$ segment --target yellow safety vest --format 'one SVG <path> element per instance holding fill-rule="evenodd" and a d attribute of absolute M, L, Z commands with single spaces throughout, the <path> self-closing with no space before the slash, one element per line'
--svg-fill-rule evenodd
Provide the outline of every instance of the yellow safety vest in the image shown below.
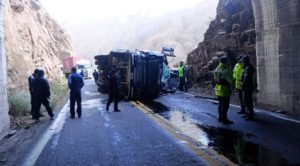
<path fill-rule="evenodd" d="M 231 92 L 232 76 L 230 69 L 225 64 L 221 63 L 220 63 L 218 67 L 215 69 L 214 74 L 214 78 L 215 80 L 219 80 L 222 79 L 227 81 L 228 83 L 228 85 L 224 85 L 220 83 L 216 83 L 215 88 L 215 92 L 216 96 L 225 97 L 226 97 L 230 96 Z"/>
<path fill-rule="evenodd" d="M 233 70 L 233 78 L 235 81 L 235 88 L 240 90 L 241 88 L 241 82 L 243 71 L 243 64 L 240 62 L 236 64 Z"/>
<path fill-rule="evenodd" d="M 178 75 L 179 77 L 183 77 L 184 73 L 184 67 L 183 66 L 179 66 L 178 71 Z"/>

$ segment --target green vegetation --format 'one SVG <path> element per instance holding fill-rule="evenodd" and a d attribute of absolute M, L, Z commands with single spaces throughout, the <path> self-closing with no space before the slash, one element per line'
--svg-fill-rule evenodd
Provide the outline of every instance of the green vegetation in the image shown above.
<path fill-rule="evenodd" d="M 235 143 L 234 145 L 235 155 L 239 164 L 241 165 L 245 165 L 243 164 L 244 160 L 244 156 L 245 146 L 244 142 L 242 142 L 239 138 Z"/>
<path fill-rule="evenodd" d="M 51 99 L 50 103 L 53 110 L 54 110 L 59 106 L 63 105 L 67 99 L 68 98 L 68 94 L 67 91 L 68 91 L 66 79 L 62 79 L 58 81 L 56 80 L 50 82 L 51 94 Z"/>
<path fill-rule="evenodd" d="M 30 95 L 24 91 L 21 91 L 9 90 L 8 96 L 9 106 L 9 114 L 13 116 L 25 116 L 29 114 L 30 112 L 31 107 L 30 100 Z"/>
<path fill-rule="evenodd" d="M 8 94 L 9 108 L 9 112 L 11 116 L 23 116 L 30 115 L 31 108 L 30 93 L 23 90 L 19 90 L 13 89 L 15 90 L 10 89 Z M 64 104 L 68 97 L 67 92 L 68 91 L 67 86 L 66 79 L 62 79 L 60 80 L 56 80 L 50 81 L 51 94 L 50 101 L 51 106 L 53 110 L 53 111 L 60 106 Z M 44 112 L 45 108 L 42 106 L 40 111 Z"/>

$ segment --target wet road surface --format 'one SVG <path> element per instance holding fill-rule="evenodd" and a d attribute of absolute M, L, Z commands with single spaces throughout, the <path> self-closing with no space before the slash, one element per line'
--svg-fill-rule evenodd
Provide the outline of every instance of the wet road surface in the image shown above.
<path fill-rule="evenodd" d="M 104 107 L 107 96 L 99 94 L 96 89 L 95 83 L 91 80 L 85 82 L 86 84 L 83 90 L 83 97 L 82 108 L 83 106 L 82 118 L 71 119 L 67 117 L 55 130 L 55 132 L 48 142 L 38 158 L 35 165 L 100 165 L 207 165 L 204 161 L 186 147 L 180 142 L 172 137 L 150 119 L 143 113 L 128 102 L 121 102 L 120 105 L 121 112 L 112 112 L 113 106 L 112 104 L 109 112 L 104 111 Z"/>
<path fill-rule="evenodd" d="M 231 107 L 228 114 L 229 119 L 233 120 L 235 124 L 229 125 L 225 125 L 218 122 L 217 103 L 210 101 L 191 97 L 181 93 L 177 93 L 173 95 L 162 96 L 154 101 L 143 101 L 143 104 L 150 108 L 157 114 L 164 118 L 180 129 L 182 133 L 191 137 L 200 142 L 205 146 L 212 148 L 220 154 L 225 156 L 234 162 L 243 165 L 247 164 L 258 165 L 270 165 L 274 166 L 279 165 L 300 165 L 300 146 L 299 142 L 300 138 L 300 124 L 287 121 L 276 118 L 262 112 L 256 113 L 256 121 L 246 121 L 238 114 L 239 108 Z"/>

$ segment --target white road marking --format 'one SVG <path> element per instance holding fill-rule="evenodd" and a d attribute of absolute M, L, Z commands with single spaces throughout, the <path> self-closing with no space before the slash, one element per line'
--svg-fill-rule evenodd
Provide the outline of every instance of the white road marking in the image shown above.
<path fill-rule="evenodd" d="M 255 112 L 257 112 L 269 115 L 270 116 L 271 116 L 284 120 L 295 123 L 300 123 L 300 120 L 293 119 L 288 117 L 286 117 L 277 113 L 275 113 L 265 110 L 259 109 L 255 109 Z M 230 107 L 240 108 L 240 106 L 234 104 L 230 104 Z M 209 99 L 203 99 L 211 102 L 216 102 L 215 100 Z M 183 93 L 188 96 L 192 96 L 194 97 L 196 96 L 188 93 Z"/>
<path fill-rule="evenodd" d="M 84 94 L 88 96 L 95 96 L 99 95 L 99 92 L 95 92 L 85 91 Z"/>
<path fill-rule="evenodd" d="M 38 158 L 42 152 L 44 148 L 54 133 L 55 133 L 60 130 L 58 129 L 57 129 L 62 122 L 63 121 L 65 120 L 67 112 L 70 110 L 68 108 L 69 104 L 69 100 L 64 106 L 54 121 L 41 138 L 37 143 L 33 149 L 28 157 L 23 164 L 25 166 L 34 166 Z"/>

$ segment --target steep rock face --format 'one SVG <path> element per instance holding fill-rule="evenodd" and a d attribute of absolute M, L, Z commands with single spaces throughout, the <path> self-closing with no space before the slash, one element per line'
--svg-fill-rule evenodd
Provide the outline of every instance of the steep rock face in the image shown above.
<path fill-rule="evenodd" d="M 202 83 L 211 79 L 211 71 L 217 66 L 218 62 L 218 57 L 220 51 L 226 51 L 232 68 L 236 61 L 238 54 L 240 53 L 249 54 L 255 64 L 255 37 L 254 20 L 253 11 L 252 7 L 251 0 L 220 0 L 217 9 L 217 15 L 215 19 L 211 23 L 208 30 L 205 34 L 204 39 L 201 43 L 199 43 L 197 48 L 190 52 L 187 59 L 187 63 L 192 66 L 191 74 L 191 78 L 193 83 Z"/>
<path fill-rule="evenodd" d="M 8 70 L 8 87 L 14 89 L 20 89 L 18 88 L 26 89 L 28 85 L 27 82 L 27 78 L 33 71 L 37 67 L 43 68 L 48 78 L 53 79 L 58 78 L 60 72 L 61 60 L 62 59 L 71 55 L 73 50 L 70 38 L 64 31 L 47 13 L 43 8 L 38 0 L 9 0 L 6 6 L 5 23 L 5 43 L 7 52 Z"/>

